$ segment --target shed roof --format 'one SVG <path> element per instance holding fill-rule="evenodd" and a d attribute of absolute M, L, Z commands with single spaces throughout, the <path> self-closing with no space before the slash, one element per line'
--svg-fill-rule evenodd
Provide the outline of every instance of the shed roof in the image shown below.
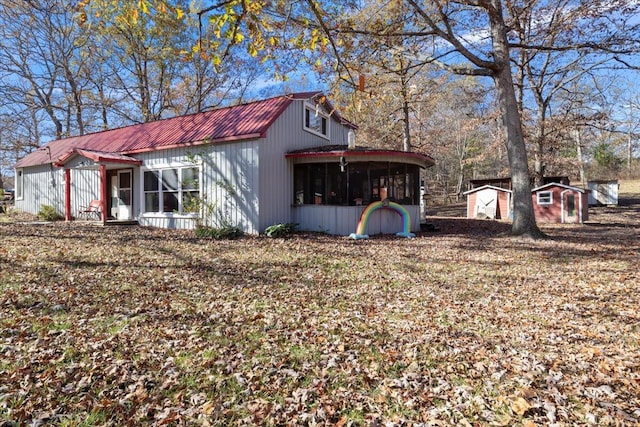
<path fill-rule="evenodd" d="M 537 187 L 531 190 L 533 194 L 534 193 L 538 191 L 547 189 L 551 187 L 558 187 L 579 192 L 581 193 L 585 193 L 585 190 L 581 188 L 554 182 L 555 183 L 549 183 L 542 186 Z"/>
<path fill-rule="evenodd" d="M 492 189 L 498 191 L 509 193 L 512 193 L 512 190 L 491 185 L 484 185 L 480 187 L 479 187 L 463 192 L 463 195 L 467 195 L 471 193 L 478 192 L 485 189 Z"/>
<path fill-rule="evenodd" d="M 115 153 L 123 155 L 210 143 L 215 143 L 244 140 L 265 137 L 268 129 L 294 100 L 315 98 L 330 111 L 334 109 L 320 92 L 306 92 L 286 95 L 259 101 L 227 107 L 205 112 L 176 117 L 53 141 L 18 161 L 15 167 L 23 167 L 57 162 L 77 149 L 82 149 L 105 153 Z M 333 116 L 344 124 L 354 127 L 334 111 Z"/>

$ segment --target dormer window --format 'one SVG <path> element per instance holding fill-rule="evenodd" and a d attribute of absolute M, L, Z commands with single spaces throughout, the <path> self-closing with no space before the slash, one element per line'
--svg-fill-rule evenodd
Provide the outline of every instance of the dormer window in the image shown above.
<path fill-rule="evenodd" d="M 304 129 L 308 131 L 324 138 L 329 138 L 329 117 L 323 110 L 319 104 L 314 105 L 305 103 L 304 106 Z"/>

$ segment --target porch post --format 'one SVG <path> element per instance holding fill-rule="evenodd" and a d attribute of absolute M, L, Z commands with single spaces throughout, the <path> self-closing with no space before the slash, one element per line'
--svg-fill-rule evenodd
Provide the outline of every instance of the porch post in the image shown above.
<path fill-rule="evenodd" d="M 105 164 L 100 164 L 100 191 L 101 213 L 101 217 L 103 224 L 106 224 L 107 220 L 107 172 Z"/>
<path fill-rule="evenodd" d="M 65 221 L 69 222 L 72 220 L 71 205 L 71 171 L 68 167 L 64 170 L 65 178 L 65 197 L 64 201 L 65 207 Z"/>

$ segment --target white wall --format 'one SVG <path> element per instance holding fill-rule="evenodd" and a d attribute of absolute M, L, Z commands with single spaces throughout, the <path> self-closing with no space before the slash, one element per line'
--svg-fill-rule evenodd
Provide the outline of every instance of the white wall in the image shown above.
<path fill-rule="evenodd" d="M 333 144 L 347 144 L 348 128 L 332 118 L 329 121 L 330 140 L 304 130 L 303 123 L 304 100 L 296 100 L 288 108 L 270 127 L 265 138 L 248 141 L 206 145 L 156 151 L 131 155 L 143 162 L 142 168 L 133 167 L 134 200 L 133 207 L 133 216 L 143 225 L 172 228 L 193 228 L 197 222 L 189 215 L 144 213 L 143 175 L 145 170 L 187 166 L 193 165 L 195 158 L 201 165 L 201 195 L 219 211 L 224 212 L 232 224 L 240 227 L 247 233 L 261 233 L 268 226 L 279 223 L 295 222 L 292 213 L 293 191 L 293 165 L 284 157 L 287 152 L 295 150 Z M 38 213 L 42 204 L 54 205 L 60 213 L 64 215 L 64 170 L 47 165 L 24 168 L 24 200 L 16 200 L 16 207 L 27 212 Z M 77 215 L 80 206 L 87 206 L 90 201 L 100 197 L 99 170 L 71 169 L 71 187 L 72 215 Z M 236 195 L 229 195 L 221 183 L 225 183 L 235 190 Z"/>
<path fill-rule="evenodd" d="M 293 207 L 293 222 L 298 224 L 298 230 L 324 232 L 331 234 L 347 236 L 356 231 L 360 217 L 366 206 L 337 206 L 315 205 L 303 205 Z M 395 234 L 404 230 L 401 216 L 395 211 L 384 209 L 373 211 L 364 232 L 369 235 L 384 234 Z M 420 209 L 419 205 L 409 206 L 403 206 L 409 212 L 411 219 L 410 231 L 415 232 L 420 231 Z"/>
<path fill-rule="evenodd" d="M 19 211 L 36 214 L 41 210 L 42 205 L 47 205 L 54 206 L 60 215 L 64 215 L 64 174 L 62 169 L 56 168 L 51 164 L 23 168 L 23 179 L 22 198 L 15 201 L 15 206 Z"/>
<path fill-rule="evenodd" d="M 150 153 L 142 153 L 134 156 L 143 161 L 144 166 L 139 169 L 135 182 L 142 183 L 144 170 L 200 165 L 201 169 L 201 195 L 207 204 L 213 206 L 215 211 L 224 214 L 233 226 L 237 226 L 247 233 L 258 233 L 258 193 L 259 189 L 258 172 L 258 141 L 246 141 L 237 143 L 215 144 L 159 151 Z M 197 222 L 188 215 L 181 215 L 170 213 L 143 213 L 144 192 L 141 184 L 136 198 L 141 202 L 135 215 L 142 225 L 169 228 L 194 228 Z M 229 194 L 224 187 L 228 184 L 235 194 Z M 210 218 L 211 225 L 218 225 L 214 218 Z"/>

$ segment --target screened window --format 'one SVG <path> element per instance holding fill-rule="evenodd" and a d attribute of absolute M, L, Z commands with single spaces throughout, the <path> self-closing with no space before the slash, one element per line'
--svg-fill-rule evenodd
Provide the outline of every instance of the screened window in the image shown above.
<path fill-rule="evenodd" d="M 198 211 L 200 195 L 199 170 L 197 167 L 189 167 L 185 168 L 173 168 L 158 170 L 144 172 L 144 186 L 145 212 L 186 213 L 193 213 Z"/>
<path fill-rule="evenodd" d="M 319 163 L 294 165 L 294 203 L 298 205 L 304 204 L 327 205 L 366 205 L 372 202 L 388 199 L 403 204 L 419 204 L 419 166 L 384 162 L 352 163 L 342 172 L 338 163 Z"/>
<path fill-rule="evenodd" d="M 537 203 L 540 205 L 547 205 L 552 204 L 553 200 L 553 193 L 550 191 L 541 191 L 537 193 Z"/>

